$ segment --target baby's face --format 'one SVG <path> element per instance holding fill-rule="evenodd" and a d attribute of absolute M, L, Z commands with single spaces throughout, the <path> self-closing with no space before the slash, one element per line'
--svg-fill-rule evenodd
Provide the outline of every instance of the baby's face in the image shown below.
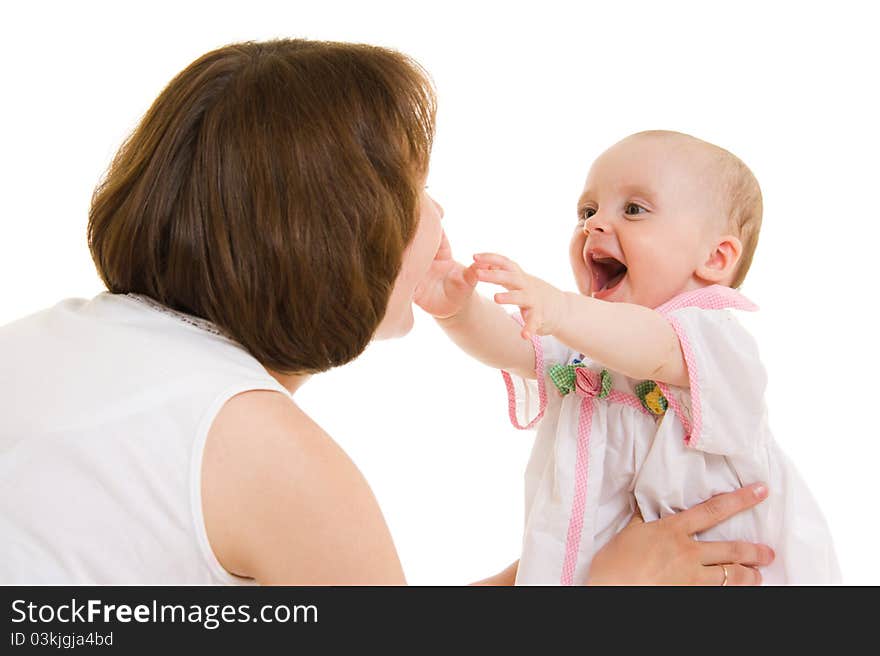
<path fill-rule="evenodd" d="M 570 259 L 578 287 L 582 294 L 608 301 L 633 303 L 653 308 L 682 292 L 705 286 L 695 275 L 695 270 L 708 258 L 714 238 L 719 234 L 723 210 L 706 154 L 697 145 L 655 136 L 636 136 L 623 140 L 602 154 L 591 167 L 578 206 L 578 222 L 570 246 Z"/>

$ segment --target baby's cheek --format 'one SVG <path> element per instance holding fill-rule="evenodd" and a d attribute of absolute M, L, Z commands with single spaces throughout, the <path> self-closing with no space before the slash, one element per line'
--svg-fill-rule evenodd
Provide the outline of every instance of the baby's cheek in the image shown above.
<path fill-rule="evenodd" d="M 578 262 L 583 263 L 583 251 L 586 241 L 586 237 L 581 229 L 577 229 L 570 241 L 569 248 L 569 257 L 573 267 Z"/>
<path fill-rule="evenodd" d="M 667 258 L 655 258 L 651 261 L 640 260 L 639 266 L 630 268 L 630 280 L 635 298 L 633 302 L 648 307 L 657 307 L 679 293 L 687 281 L 687 276 L 683 276 L 680 267 L 676 267 L 675 259 L 671 256 Z"/>
<path fill-rule="evenodd" d="M 581 257 L 576 257 L 572 256 L 571 261 L 571 265 L 573 276 L 579 291 L 585 295 L 591 295 L 591 280 L 588 269 L 586 267 Z"/>

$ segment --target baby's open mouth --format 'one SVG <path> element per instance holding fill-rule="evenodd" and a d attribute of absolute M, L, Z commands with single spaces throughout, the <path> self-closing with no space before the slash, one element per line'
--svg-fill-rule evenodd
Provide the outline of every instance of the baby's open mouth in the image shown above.
<path fill-rule="evenodd" d="M 609 292 L 615 288 L 621 283 L 627 272 L 627 267 L 625 264 L 613 257 L 591 253 L 589 256 L 589 261 L 592 278 L 592 295 L 599 295 L 603 292 Z"/>

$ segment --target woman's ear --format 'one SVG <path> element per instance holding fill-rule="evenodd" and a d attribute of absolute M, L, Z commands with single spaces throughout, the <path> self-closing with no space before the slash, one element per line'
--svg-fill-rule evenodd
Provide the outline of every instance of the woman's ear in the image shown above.
<path fill-rule="evenodd" d="M 725 235 L 714 244 L 705 262 L 698 267 L 695 273 L 699 279 L 716 284 L 728 284 L 733 279 L 737 265 L 740 259 L 742 251 L 742 244 L 739 238 L 732 235 Z"/>

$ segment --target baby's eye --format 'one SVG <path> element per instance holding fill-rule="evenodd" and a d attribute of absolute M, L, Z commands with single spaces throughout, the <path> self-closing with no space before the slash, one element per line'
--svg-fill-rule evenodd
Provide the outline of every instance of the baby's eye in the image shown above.
<path fill-rule="evenodd" d="M 580 210 L 579 217 L 579 222 L 582 223 L 589 219 L 591 217 L 596 214 L 596 209 L 592 207 L 585 207 Z"/>
<path fill-rule="evenodd" d="M 625 213 L 628 215 L 637 215 L 647 213 L 646 209 L 636 203 L 631 203 L 625 204 Z"/>

